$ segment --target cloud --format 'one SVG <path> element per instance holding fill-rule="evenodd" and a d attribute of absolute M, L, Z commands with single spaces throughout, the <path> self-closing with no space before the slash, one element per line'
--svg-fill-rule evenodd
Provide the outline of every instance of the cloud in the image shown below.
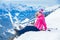
<path fill-rule="evenodd" d="M 29 5 L 37 5 L 35 6 L 39 5 L 46 6 L 50 6 L 58 4 L 58 1 L 56 0 L 48 0 L 50 1 L 46 0 L 28 0 L 30 1 L 26 0 L 4 0 L 6 1 L 2 0 L 2 2 L 8 2 L 12 3 L 10 2 L 15 3 L 19 3 Z"/>

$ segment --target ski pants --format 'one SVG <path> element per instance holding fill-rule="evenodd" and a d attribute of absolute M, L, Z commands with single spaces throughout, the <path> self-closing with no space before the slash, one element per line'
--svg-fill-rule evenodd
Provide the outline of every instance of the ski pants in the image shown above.
<path fill-rule="evenodd" d="M 21 30 L 18 31 L 17 34 L 19 36 L 22 34 L 26 33 L 24 32 L 33 31 L 41 31 L 34 26 L 27 26 Z"/>

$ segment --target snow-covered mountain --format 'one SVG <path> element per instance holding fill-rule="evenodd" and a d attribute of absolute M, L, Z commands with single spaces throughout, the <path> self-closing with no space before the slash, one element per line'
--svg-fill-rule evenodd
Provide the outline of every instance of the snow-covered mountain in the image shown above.
<path fill-rule="evenodd" d="M 53 5 L 55 6 L 47 7 L 46 6 L 45 12 L 48 11 L 53 11 L 59 8 L 60 6 L 60 5 Z"/>
<path fill-rule="evenodd" d="M 47 10 L 44 13 L 46 16 L 49 15 L 53 10 L 57 9 L 59 6 L 55 6 L 53 5 L 53 7 L 51 6 L 48 8 L 48 7 L 46 7 L 46 5 L 42 5 L 42 3 L 40 4 L 40 0 L 38 1 L 37 0 L 35 1 L 35 0 L 34 0 L 30 3 L 30 1 L 29 2 L 26 0 L 25 2 L 24 1 L 19 1 L 19 0 L 6 0 L 4 1 L 4 0 L 0 0 L 0 40 L 5 40 L 5 39 L 8 40 L 9 37 L 13 36 L 16 33 L 14 32 L 14 28 L 19 29 L 20 24 L 22 27 L 24 27 L 29 24 L 27 23 L 34 22 L 35 19 L 35 13 L 36 13 L 36 11 L 38 11 L 40 8 L 43 8 L 44 10 Z M 42 1 L 42 2 L 45 2 L 45 1 Z M 48 11 L 50 9 L 51 11 Z M 9 35 L 7 36 L 7 35 Z M 37 1 L 37 2 L 36 1 Z M 45 4 L 45 3 L 44 3 Z M 38 4 L 38 5 L 37 4 Z M 36 6 L 37 5 L 37 6 Z M 3 36 L 2 36 L 3 35 Z"/>

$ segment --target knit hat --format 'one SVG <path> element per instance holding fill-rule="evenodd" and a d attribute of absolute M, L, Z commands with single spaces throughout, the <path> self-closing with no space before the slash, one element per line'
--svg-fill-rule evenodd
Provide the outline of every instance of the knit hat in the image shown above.
<path fill-rule="evenodd" d="M 45 10 L 41 9 L 40 8 L 39 13 L 41 13 Z"/>

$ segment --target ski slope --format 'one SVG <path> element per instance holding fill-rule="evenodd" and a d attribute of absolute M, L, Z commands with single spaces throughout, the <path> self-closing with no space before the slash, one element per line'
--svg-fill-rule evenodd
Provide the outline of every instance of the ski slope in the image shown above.
<path fill-rule="evenodd" d="M 49 15 L 46 17 L 47 27 L 50 28 L 58 28 L 60 31 L 60 8 L 58 9 L 57 10 L 53 12 Z"/>
<path fill-rule="evenodd" d="M 29 31 L 31 32 L 26 32 L 26 33 L 22 35 L 17 38 L 13 39 L 16 40 L 60 40 L 60 30 L 56 30 L 52 31 L 48 32 L 50 31 L 43 31 L 35 32 Z M 60 22 L 60 18 L 59 20 L 60 16 L 60 8 L 56 10 L 48 16 L 47 15 L 46 20 L 48 28 L 56 28 L 60 29 L 60 24 L 59 26 Z"/>
<path fill-rule="evenodd" d="M 27 32 L 19 37 L 14 39 L 15 40 L 60 40 L 60 33 L 55 31 L 56 32 L 50 32 L 46 31 L 45 33 L 45 31 L 35 32 L 29 31 L 31 32 Z"/>

